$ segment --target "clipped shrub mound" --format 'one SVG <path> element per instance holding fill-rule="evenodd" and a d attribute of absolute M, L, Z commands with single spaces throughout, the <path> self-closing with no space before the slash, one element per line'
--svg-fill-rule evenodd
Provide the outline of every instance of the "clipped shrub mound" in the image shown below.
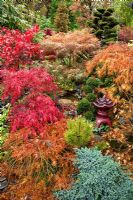
<path fill-rule="evenodd" d="M 102 84 L 101 80 L 97 78 L 93 77 L 88 77 L 86 80 L 85 84 L 83 88 L 84 94 L 85 92 L 85 97 L 81 100 L 80 100 L 78 104 L 77 111 L 78 114 L 82 114 L 86 119 L 90 121 L 94 121 L 95 119 L 96 110 L 93 104 L 94 101 L 96 100 L 97 96 L 95 93 L 95 90 L 96 88 L 101 86 Z"/>
<path fill-rule="evenodd" d="M 60 200 L 132 200 L 133 198 L 133 183 L 128 176 L 128 175 L 123 172 L 118 163 L 114 162 L 111 157 L 107 156 L 103 156 L 100 151 L 93 149 L 91 150 L 86 148 L 82 148 L 76 150 L 77 157 L 75 161 L 75 166 L 79 168 L 79 173 L 77 174 L 75 182 L 70 189 L 66 190 L 63 190 L 55 193 L 55 196 Z"/>

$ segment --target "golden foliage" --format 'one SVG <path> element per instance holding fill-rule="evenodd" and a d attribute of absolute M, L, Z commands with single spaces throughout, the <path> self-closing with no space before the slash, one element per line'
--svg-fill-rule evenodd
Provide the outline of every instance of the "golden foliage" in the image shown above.
<path fill-rule="evenodd" d="M 132 173 L 133 173 L 133 145 L 127 142 L 126 131 L 126 129 L 114 128 L 116 129 L 113 129 L 102 137 L 108 142 L 113 144 L 113 146 L 111 145 L 109 149 L 106 152 L 107 155 L 110 155 L 114 157 L 121 165 L 126 167 L 126 171 L 127 170 Z M 132 132 L 133 130 L 130 129 Z M 127 130 L 129 131 L 129 129 Z"/>
<path fill-rule="evenodd" d="M 60 189 L 68 187 L 72 180 L 71 174 L 73 173 L 74 169 L 72 165 L 72 159 L 74 158 L 74 154 L 72 150 L 65 144 L 64 137 L 64 132 L 66 128 L 66 122 L 67 121 L 63 120 L 55 124 L 47 125 L 47 135 L 45 140 L 40 138 L 32 139 L 27 140 L 29 141 L 23 141 L 22 132 L 25 130 L 21 130 L 19 133 L 10 134 L 9 137 L 5 143 L 5 149 L 11 152 L 11 156 L 7 160 L 6 164 L 7 168 L 7 174 L 9 178 L 10 183 L 7 192 L 3 193 L 3 199 L 14 200 L 22 199 L 43 200 L 45 199 L 50 200 L 54 199 L 52 193 L 52 191 L 56 189 Z"/>
<path fill-rule="evenodd" d="M 131 47 L 127 46 L 129 45 L 116 43 L 117 44 L 112 44 L 110 45 L 106 48 L 102 50 L 96 55 L 94 57 L 90 62 L 89 60 L 86 64 L 87 72 L 89 75 L 94 69 L 96 70 L 96 74 L 101 78 L 105 76 L 113 76 L 114 83 L 117 85 L 120 91 L 131 92 L 132 88 L 133 80 L 133 47 Z"/>
<path fill-rule="evenodd" d="M 96 92 L 101 92 L 118 104 L 113 108 L 113 113 L 112 120 L 113 128 L 107 133 L 103 135 L 103 138 L 110 144 L 110 148 L 105 153 L 111 155 L 122 165 L 126 166 L 129 171 L 133 173 L 133 125 L 132 127 L 133 119 L 133 106 L 132 102 L 133 88 L 133 47 L 129 47 L 127 44 L 115 43 L 117 44 L 112 44 L 105 48 L 100 50 L 98 54 L 94 56 L 94 58 L 86 63 L 87 74 L 97 77 L 103 80 L 105 78 L 109 78 L 113 79 L 112 83 L 108 86 L 104 85 L 105 87 L 96 88 Z"/>
<path fill-rule="evenodd" d="M 123 99 L 121 99 L 121 100 L 114 109 L 115 116 L 114 117 L 113 121 L 114 129 L 112 129 L 107 133 L 104 135 L 103 136 L 104 139 L 110 143 L 111 140 L 113 145 L 111 148 L 107 150 L 106 154 L 111 154 L 120 164 L 126 166 L 126 167 L 129 171 L 133 173 L 133 129 L 132 120 L 131 120 L 133 117 L 133 105 L 131 101 L 127 101 Z"/>

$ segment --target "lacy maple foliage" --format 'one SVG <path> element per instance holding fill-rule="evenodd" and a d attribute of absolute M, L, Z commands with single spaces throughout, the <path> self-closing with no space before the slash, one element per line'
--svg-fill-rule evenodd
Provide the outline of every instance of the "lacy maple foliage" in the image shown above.
<path fill-rule="evenodd" d="M 62 120 L 51 125 L 47 125 L 46 132 L 46 138 L 44 139 L 38 138 L 34 139 L 30 139 L 26 141 L 23 141 L 22 132 L 26 131 L 22 128 L 18 133 L 10 134 L 4 146 L 6 151 L 6 149 L 11 151 L 11 157 L 7 161 L 6 168 L 10 183 L 13 179 L 14 183 L 10 184 L 7 192 L 3 193 L 3 198 L 18 200 L 19 199 L 28 197 L 34 200 L 41 200 L 45 199 L 50 200 L 54 199 L 52 193 L 53 190 L 67 188 L 72 180 L 72 174 L 74 170 L 72 163 L 72 159 L 74 158 L 74 154 L 73 150 L 69 148 L 66 144 L 64 138 L 64 133 L 67 127 L 66 120 Z"/>
<path fill-rule="evenodd" d="M 39 30 L 39 28 L 38 26 L 34 26 L 34 27 L 30 29 L 23 33 L 21 31 L 17 30 L 11 30 L 4 27 L 1 27 L 0 30 L 0 52 L 1 66 L 3 68 L 13 69 L 17 69 L 22 65 L 30 64 L 34 61 L 32 60 L 41 59 L 43 56 L 43 50 L 41 50 L 41 48 L 40 44 L 34 43 L 33 40 L 34 37 Z"/>
<path fill-rule="evenodd" d="M 130 42 L 128 41 L 133 40 L 133 27 L 128 27 L 124 26 L 126 27 L 122 27 L 119 32 L 118 36 L 118 40 L 125 42 Z"/>
<path fill-rule="evenodd" d="M 87 73 L 88 74 L 92 73 L 95 69 L 95 72 L 99 78 L 110 76 L 112 76 L 114 82 L 119 89 L 121 91 L 130 92 L 132 91 L 133 77 L 133 47 L 129 47 L 127 44 L 123 44 L 115 43 L 117 44 L 112 44 L 107 47 L 99 52 L 98 54 L 94 56 L 94 58 L 86 63 Z"/>
<path fill-rule="evenodd" d="M 91 54 L 92 53 L 100 47 L 100 44 L 97 38 L 92 34 L 91 34 L 89 29 L 84 29 L 82 30 L 77 30 L 73 32 L 64 33 L 60 33 L 54 34 L 53 35 L 46 38 L 45 39 L 42 45 L 46 52 L 48 51 L 49 52 L 54 51 L 56 52 L 58 57 L 63 56 L 72 55 L 76 55 L 85 51 L 86 51 Z"/>
<path fill-rule="evenodd" d="M 57 87 L 52 76 L 44 70 L 45 69 L 37 67 L 39 68 L 32 68 L 28 70 L 29 69 L 22 69 L 18 71 L 13 72 L 6 70 L 2 70 L 0 71 L 0 75 L 2 79 L 2 82 L 4 86 L 4 92 L 2 98 L 4 100 L 10 97 L 12 105 L 14 103 L 20 98 L 24 95 L 29 95 L 36 93 L 53 93 L 54 91 L 56 92 L 58 88 Z"/>
<path fill-rule="evenodd" d="M 33 135 L 33 136 L 37 136 L 38 133 L 39 135 L 40 133 L 41 137 L 45 137 L 44 131 L 46 122 L 47 123 L 53 123 L 57 121 L 63 117 L 62 113 L 60 112 L 53 101 L 49 96 L 41 95 L 36 95 L 38 96 L 33 96 L 29 97 L 26 100 L 24 104 L 21 104 L 15 105 L 11 111 L 9 119 L 10 119 L 11 131 L 12 132 L 13 132 L 21 128 L 23 128 L 27 129 L 26 133 L 28 132 L 28 136 Z M 24 132 L 24 138 L 27 139 L 27 134 L 25 134 Z"/>
<path fill-rule="evenodd" d="M 38 68 L 33 68 L 29 70 L 25 69 L 17 71 L 15 71 L 1 70 L 2 84 L 3 82 L 4 89 L 2 99 L 4 100 L 8 99 L 11 102 L 12 106 L 11 113 L 10 111 L 9 118 L 12 132 L 22 128 L 25 128 L 25 133 L 24 135 L 25 139 L 29 136 L 33 135 L 34 136 L 38 135 L 39 133 L 42 137 L 41 131 L 42 132 L 44 128 L 46 123 L 52 123 L 57 121 L 63 117 L 63 114 L 57 109 L 55 102 L 47 95 L 54 95 L 55 93 L 58 89 L 54 81 L 53 77 L 47 73 L 44 69 Z"/>
<path fill-rule="evenodd" d="M 133 149 L 132 142 L 128 142 L 127 139 L 127 135 L 130 134 L 130 137 L 133 137 L 132 134 L 133 129 L 128 125 L 129 126 L 125 126 L 125 128 L 114 128 L 102 137 L 108 142 L 110 147 L 106 152 L 107 155 L 110 155 L 114 157 L 122 166 L 126 167 L 126 170 L 130 172 L 132 177 L 133 171 Z"/>

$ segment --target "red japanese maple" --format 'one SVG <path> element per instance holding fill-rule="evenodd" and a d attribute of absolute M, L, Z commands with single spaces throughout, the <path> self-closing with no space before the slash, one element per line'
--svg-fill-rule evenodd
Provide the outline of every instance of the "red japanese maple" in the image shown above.
<path fill-rule="evenodd" d="M 22 65 L 30 64 L 34 61 L 32 60 L 40 59 L 42 58 L 43 52 L 40 45 L 33 42 L 33 39 L 35 35 L 39 30 L 39 28 L 38 26 L 34 26 L 34 27 L 30 29 L 23 33 L 21 31 L 17 30 L 10 30 L 6 28 L 0 28 L 0 58 L 2 61 L 2 67 L 5 68 L 12 69 L 17 69 Z"/>
<path fill-rule="evenodd" d="M 63 117 L 63 114 L 57 109 L 55 102 L 47 95 L 55 94 L 58 88 L 54 82 L 54 80 L 44 69 L 38 68 L 32 68 L 28 70 L 26 69 L 25 69 L 17 71 L 1 70 L 1 74 L 3 86 L 4 86 L 4 90 L 2 98 L 3 100 L 7 99 L 11 102 L 12 106 L 13 106 L 9 115 L 9 119 L 11 123 L 11 131 L 13 132 L 19 130 L 17 129 L 25 128 L 25 138 L 26 138 L 30 135 L 34 136 L 38 135 L 45 136 L 40 133 L 44 132 L 45 127 L 46 123 L 53 123 L 57 121 Z"/>
<path fill-rule="evenodd" d="M 53 123 L 57 121 L 63 117 L 62 113 L 60 112 L 53 101 L 49 96 L 43 95 L 32 95 L 34 96 L 29 96 L 26 100 L 24 104 L 22 103 L 19 104 L 14 106 L 10 114 L 11 130 L 13 132 L 17 131 L 18 129 L 25 128 L 25 132 L 24 137 L 26 138 L 30 135 L 37 136 L 35 135 L 39 134 L 43 137 L 45 137 L 44 132 L 45 134 L 45 125 L 48 121 L 48 123 Z"/>
<path fill-rule="evenodd" d="M 14 72 L 14 71 L 5 70 L 1 70 L 1 74 L 0 72 L 4 86 L 4 92 L 2 98 L 4 100 L 9 98 L 10 96 L 11 102 L 12 104 L 16 102 L 19 99 L 26 95 L 34 93 L 44 93 L 44 92 L 48 93 L 52 93 L 57 91 L 57 87 L 52 76 L 45 71 L 44 69 L 38 68 L 32 68 L 29 70 L 25 69 Z"/>

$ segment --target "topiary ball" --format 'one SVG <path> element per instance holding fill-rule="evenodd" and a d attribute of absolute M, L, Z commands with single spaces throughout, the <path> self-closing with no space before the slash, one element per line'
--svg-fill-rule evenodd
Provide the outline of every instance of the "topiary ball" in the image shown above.
<path fill-rule="evenodd" d="M 91 108 L 91 103 L 85 98 L 83 98 L 78 104 L 77 112 L 78 114 L 82 114 L 84 112 L 89 111 L 87 110 Z"/>
<path fill-rule="evenodd" d="M 90 121 L 94 121 L 95 120 L 95 116 L 93 112 L 91 111 L 87 111 L 84 115 L 85 118 Z"/>
<path fill-rule="evenodd" d="M 88 93 L 87 96 L 88 101 L 91 102 L 95 101 L 96 99 L 96 95 L 93 93 Z"/>

